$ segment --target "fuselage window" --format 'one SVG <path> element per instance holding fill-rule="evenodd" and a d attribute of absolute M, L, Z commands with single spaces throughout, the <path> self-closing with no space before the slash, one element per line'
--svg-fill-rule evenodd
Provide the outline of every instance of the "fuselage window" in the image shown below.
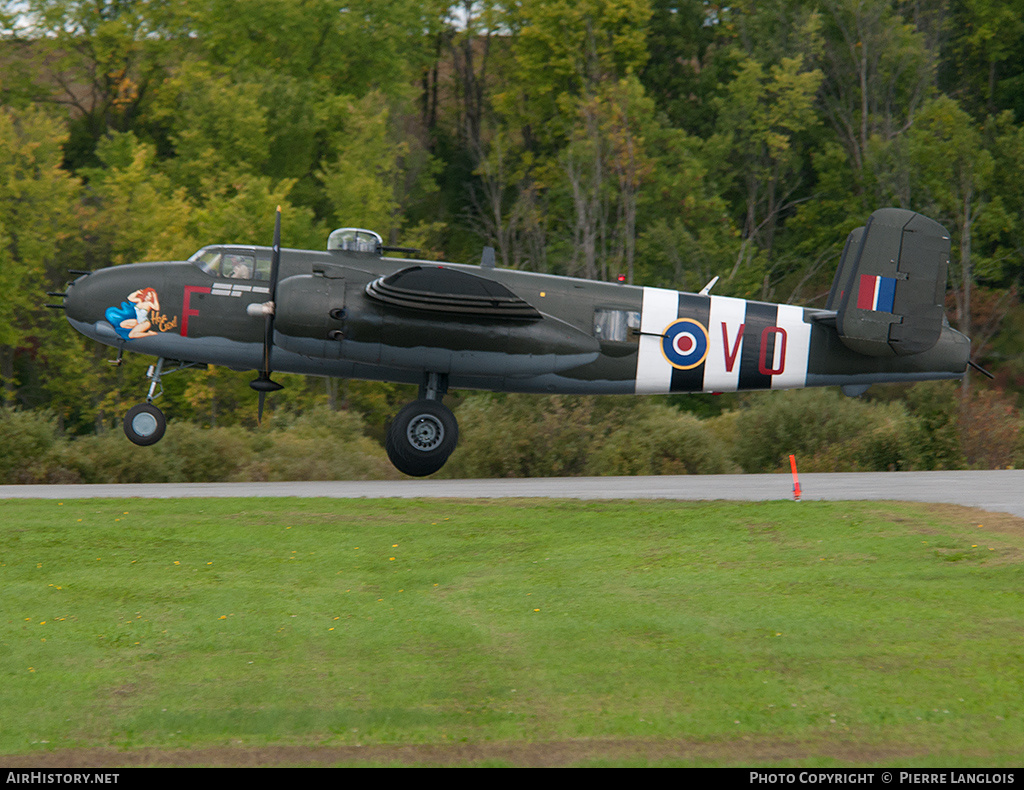
<path fill-rule="evenodd" d="M 638 342 L 640 323 L 640 313 L 636 311 L 602 308 L 596 308 L 594 315 L 594 335 L 599 340 L 611 342 Z"/>

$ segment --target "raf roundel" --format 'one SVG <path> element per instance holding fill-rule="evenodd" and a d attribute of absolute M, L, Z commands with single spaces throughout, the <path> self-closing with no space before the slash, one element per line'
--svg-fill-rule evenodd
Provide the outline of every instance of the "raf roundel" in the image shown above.
<path fill-rule="evenodd" d="M 708 333 L 705 327 L 695 319 L 683 318 L 672 323 L 664 331 L 662 343 L 662 350 L 667 361 L 675 368 L 685 370 L 694 368 L 703 363 L 707 355 L 709 346 Z"/>

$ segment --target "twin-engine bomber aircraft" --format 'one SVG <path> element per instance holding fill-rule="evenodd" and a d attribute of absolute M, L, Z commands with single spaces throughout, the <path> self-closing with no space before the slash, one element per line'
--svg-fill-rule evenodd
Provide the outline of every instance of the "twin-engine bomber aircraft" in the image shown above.
<path fill-rule="evenodd" d="M 153 404 L 163 376 L 172 370 L 212 364 L 260 372 L 251 385 L 258 392 L 260 417 L 265 394 L 282 387 L 270 378 L 273 371 L 419 384 L 419 398 L 402 409 L 389 427 L 385 447 L 396 468 L 411 476 L 426 476 L 439 470 L 455 448 L 459 431 L 454 416 L 441 401 L 449 387 L 514 392 L 588 394 L 719 392 L 838 385 L 848 394 L 860 394 L 872 383 L 962 378 L 969 363 L 970 339 L 950 327 L 943 312 L 950 239 L 943 226 L 911 211 L 886 207 L 873 213 L 865 226 L 849 234 L 825 310 L 708 295 L 714 281 L 697 294 L 494 268 L 493 250 L 486 250 L 479 266 L 387 257 L 387 253 L 416 251 L 384 247 L 377 233 L 349 227 L 332 232 L 325 251 L 281 249 L 279 209 L 272 248 L 231 245 L 207 245 L 187 261 L 130 264 L 80 274 L 63 295 L 67 318 L 75 329 L 102 344 L 155 356 L 147 399 L 127 412 L 123 427 L 130 441 L 145 446 L 158 442 L 167 427 L 163 415 Z"/>

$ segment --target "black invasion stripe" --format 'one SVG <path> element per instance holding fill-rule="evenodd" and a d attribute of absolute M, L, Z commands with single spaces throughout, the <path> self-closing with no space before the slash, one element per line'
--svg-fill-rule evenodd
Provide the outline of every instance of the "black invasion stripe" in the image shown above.
<path fill-rule="evenodd" d="M 695 319 L 707 330 L 710 314 L 710 297 L 684 293 L 680 293 L 677 317 Z M 673 368 L 670 387 L 671 392 L 701 392 L 703 388 L 704 373 L 706 364 L 706 360 L 694 368 L 684 370 Z"/>
<path fill-rule="evenodd" d="M 762 359 L 762 335 L 765 328 L 776 326 L 778 310 L 777 305 L 747 301 L 745 314 L 743 339 L 738 380 L 738 390 L 769 389 L 771 385 L 771 375 L 760 373 Z M 765 334 L 765 347 L 763 351 L 763 358 L 771 365 L 774 355 L 776 332 Z"/>

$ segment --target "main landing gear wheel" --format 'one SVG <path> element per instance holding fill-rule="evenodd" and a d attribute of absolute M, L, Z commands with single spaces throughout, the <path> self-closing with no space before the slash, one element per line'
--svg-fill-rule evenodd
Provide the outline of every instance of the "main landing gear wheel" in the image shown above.
<path fill-rule="evenodd" d="M 458 437 L 458 426 L 453 413 L 439 401 L 423 399 L 409 404 L 401 410 L 392 423 L 386 437 L 385 448 L 390 460 L 399 471 L 411 476 L 420 477 L 432 474 L 441 468 L 455 448 Z"/>
<path fill-rule="evenodd" d="M 135 406 L 128 411 L 124 418 L 123 427 L 127 438 L 135 444 L 141 446 L 147 446 L 157 443 L 163 436 L 166 429 L 166 419 L 161 410 L 149 403 L 143 403 Z"/>

